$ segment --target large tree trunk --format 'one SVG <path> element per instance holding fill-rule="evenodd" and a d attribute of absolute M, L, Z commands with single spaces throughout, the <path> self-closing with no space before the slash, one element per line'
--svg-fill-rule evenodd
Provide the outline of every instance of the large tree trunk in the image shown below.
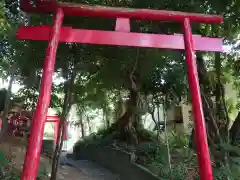
<path fill-rule="evenodd" d="M 160 107 L 158 103 L 157 106 L 155 105 L 154 101 L 154 97 L 151 98 L 151 102 L 148 101 L 148 98 L 146 94 L 145 96 L 145 101 L 148 105 L 147 104 L 148 113 L 150 114 L 153 121 L 155 125 L 154 131 L 155 130 L 157 130 L 157 139 L 159 139 L 161 130 L 160 123 L 160 113 L 159 109 Z M 157 119 L 155 116 L 155 111 L 157 107 Z"/>
<path fill-rule="evenodd" d="M 9 85 L 8 83 L 8 88 L 5 99 L 4 109 L 2 117 L 1 116 L 2 121 L 2 125 L 0 135 L 0 141 L 2 140 L 7 133 L 8 127 L 8 121 L 7 119 L 10 105 L 10 101 L 11 95 L 12 87 L 14 80 L 14 76 L 13 74 L 10 78 Z"/>
<path fill-rule="evenodd" d="M 115 95 L 117 95 L 115 107 L 115 117 L 114 117 L 116 120 L 120 118 L 126 111 L 126 105 L 121 96 L 121 94 L 119 90 L 118 93 Z"/>
<path fill-rule="evenodd" d="M 161 129 L 160 125 L 159 120 L 158 121 L 155 117 L 155 111 L 151 112 L 148 113 L 150 114 L 155 125 L 155 128 L 153 128 L 157 130 L 157 139 L 159 139 L 160 135 Z M 158 111 L 157 113 L 159 113 Z"/>
<path fill-rule="evenodd" d="M 126 111 L 123 116 L 118 119 L 117 122 L 117 130 L 120 134 L 120 137 L 127 142 L 131 144 L 138 144 L 138 139 L 136 131 L 137 125 L 135 113 L 137 107 L 138 97 L 139 97 L 138 92 L 131 90 L 130 89 L 130 94 L 129 99 L 126 104 L 127 105 L 126 110 Z"/>
<path fill-rule="evenodd" d="M 217 165 L 224 163 L 227 165 L 227 154 L 220 150 L 221 144 L 228 142 L 228 134 L 229 118 L 226 105 L 224 88 L 221 82 L 221 70 L 220 55 L 216 53 L 215 60 L 215 66 L 217 78 L 217 82 L 211 82 L 208 76 L 208 73 L 202 57 L 197 57 L 198 69 L 199 79 L 200 83 L 203 108 L 206 124 L 208 140 L 213 157 Z M 215 96 L 216 104 L 213 100 L 213 94 Z M 194 129 L 193 132 L 194 134 Z M 193 133 L 192 136 L 193 138 Z"/>
<path fill-rule="evenodd" d="M 202 101 L 204 114 L 207 127 L 207 132 L 209 140 L 211 140 L 215 142 L 221 142 L 221 137 L 217 122 L 216 115 L 217 114 L 216 111 L 214 104 L 214 103 L 212 100 L 212 94 L 213 90 L 211 84 L 211 83 L 207 75 L 207 71 L 205 66 L 204 61 L 202 57 L 198 57 L 197 59 L 198 67 L 198 72 L 200 85 L 201 91 Z"/>
<path fill-rule="evenodd" d="M 239 139 L 240 141 L 240 112 L 238 112 L 238 114 L 234 122 L 229 131 L 229 133 L 230 139 L 232 144 L 235 144 Z"/>
<path fill-rule="evenodd" d="M 116 131 L 120 134 L 120 138 L 128 143 L 135 145 L 138 144 L 138 138 L 136 130 L 137 130 L 138 126 L 138 116 L 137 111 L 139 98 L 139 94 L 136 82 L 136 78 L 135 80 L 132 72 L 129 76 L 130 83 L 129 90 L 129 98 L 126 102 L 126 106 L 125 108 L 126 110 L 124 114 L 112 125 L 111 129 Z"/>
<path fill-rule="evenodd" d="M 126 110 L 124 114 L 114 123 L 110 129 L 111 131 L 115 130 L 120 133 L 120 138 L 133 145 L 139 144 L 138 143 L 138 135 L 137 130 L 139 129 L 140 125 L 140 119 L 138 113 L 138 106 L 140 97 L 139 88 L 139 80 L 136 71 L 138 65 L 139 53 L 139 49 L 137 49 L 137 53 L 136 60 L 134 64 L 133 69 L 129 72 L 127 81 L 126 85 L 129 91 L 129 98 L 126 103 Z"/>
<path fill-rule="evenodd" d="M 215 62 L 216 78 L 217 82 L 216 83 L 215 93 L 216 107 L 216 118 L 218 119 L 217 123 L 219 128 L 220 133 L 223 139 L 227 142 L 229 141 L 229 128 L 230 120 L 226 104 L 225 97 L 225 91 L 224 87 L 221 82 L 222 71 L 221 69 L 222 65 L 221 64 L 221 60 L 220 53 L 215 53 Z"/>

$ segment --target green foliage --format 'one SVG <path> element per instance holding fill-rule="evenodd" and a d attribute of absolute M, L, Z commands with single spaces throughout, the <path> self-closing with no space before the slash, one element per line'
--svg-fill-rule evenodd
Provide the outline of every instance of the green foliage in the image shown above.
<path fill-rule="evenodd" d="M 189 136 L 182 133 L 174 132 L 172 132 L 169 136 L 169 143 L 170 147 L 177 148 L 175 149 L 180 148 L 188 148 L 189 142 Z"/>
<path fill-rule="evenodd" d="M 158 161 L 160 164 L 167 161 L 167 149 L 159 142 L 145 142 L 147 143 L 142 143 L 137 146 L 136 149 L 137 162 L 141 164 L 147 164 L 151 166 L 152 166 L 152 163 L 156 164 L 153 162 Z M 159 153 L 163 154 L 160 157 L 159 155 L 158 157 Z"/>
<path fill-rule="evenodd" d="M 7 34 L 8 29 L 9 30 L 11 26 L 5 14 L 4 9 L 4 5 L 3 1 L 1 2 L 0 3 L 0 38 L 3 39 L 1 38 L 6 38 Z"/>
<path fill-rule="evenodd" d="M 213 168 L 213 171 L 214 179 L 219 180 L 229 179 L 230 180 L 238 180 L 240 178 L 239 167 L 234 165 L 230 164 L 231 167 L 230 168 L 226 166 L 223 166 L 219 168 Z"/>
<path fill-rule="evenodd" d="M 8 165 L 8 162 L 6 158 L 4 153 L 2 152 L 0 152 L 0 167 L 5 166 L 7 163 Z"/>
<path fill-rule="evenodd" d="M 1 168 L 0 172 L 0 176 L 1 180 L 19 180 L 20 176 L 18 175 L 16 175 L 16 173 L 6 168 Z"/>
<path fill-rule="evenodd" d="M 45 166 L 41 165 L 38 170 L 38 175 L 37 180 L 40 180 L 47 177 L 48 173 L 47 175 L 47 170 Z"/>
<path fill-rule="evenodd" d="M 140 91 L 149 94 L 164 93 L 168 92 L 168 98 L 171 103 L 179 102 L 179 97 L 187 95 L 187 90 L 185 64 L 181 53 L 170 51 L 154 49 L 137 49 L 126 47 L 116 47 L 89 45 L 68 44 L 61 43 L 58 48 L 57 61 L 55 70 L 59 73 L 59 76 L 65 78 L 64 72 L 68 70 L 72 61 L 77 61 L 79 74 L 74 87 L 74 98 L 76 104 L 84 104 L 95 108 L 99 108 L 108 104 L 109 98 L 107 95 L 109 91 L 120 90 L 124 90 L 128 88 L 128 74 L 133 68 L 139 52 L 139 59 L 137 64 L 136 73 L 138 76 L 138 84 L 140 84 Z M 230 0 L 219 3 L 211 0 L 206 1 L 198 0 L 193 2 L 176 0 L 166 1 L 144 1 L 140 0 L 126 1 L 96 0 L 75 0 L 70 2 L 89 4 L 95 4 L 113 6 L 122 6 L 136 8 L 146 8 L 176 10 L 191 12 L 212 13 L 224 14 L 226 20 L 223 24 L 219 26 L 220 34 L 231 44 L 238 33 L 239 25 L 238 18 L 239 13 L 237 8 L 238 2 Z M 39 89 L 41 70 L 45 54 L 46 42 L 32 41 L 23 41 L 11 42 L 10 46 L 3 46 L 15 51 L 14 59 L 10 58 L 10 61 L 17 61 L 17 73 L 25 89 L 30 89 L 35 91 L 31 93 L 22 92 L 18 95 L 28 99 L 31 95 L 34 100 L 27 100 L 29 109 L 36 104 L 28 102 L 36 102 L 36 93 Z M 20 21 L 24 21 L 31 25 L 48 24 L 52 24 L 52 17 L 48 15 L 24 15 L 18 11 L 18 3 L 7 3 L 1 5 L 1 16 L 4 28 L 1 28 L 2 31 L 10 26 L 7 24 L 16 24 Z M 64 25 L 70 25 L 76 28 L 85 28 L 111 30 L 114 26 L 114 20 L 99 18 L 73 17 L 66 17 L 64 20 Z M 147 32 L 152 33 L 176 33 L 180 32 L 181 28 L 180 24 L 161 22 L 150 22 L 132 21 L 132 27 L 133 31 Z M 193 31 L 204 35 L 216 35 L 216 33 L 210 25 L 193 25 Z M 60 100 L 56 96 L 57 93 L 63 93 L 63 89 L 53 92 L 52 107 L 61 106 Z M 226 61 L 232 63 L 232 58 Z M 200 28 L 200 32 L 195 30 Z M 9 68 L 4 68 L 7 72 Z M 11 26 L 12 31 L 15 27 Z M 8 60 L 5 64 L 9 64 Z"/>
<path fill-rule="evenodd" d="M 174 135 L 169 137 L 170 146 L 171 164 L 172 169 L 170 171 L 169 165 L 168 158 L 168 153 L 167 149 L 165 145 L 159 142 L 158 143 L 154 142 L 144 143 L 138 146 L 136 150 L 137 162 L 143 165 L 156 174 L 158 174 L 160 178 L 165 179 L 183 180 L 188 179 L 199 179 L 198 170 L 197 157 L 194 151 L 186 147 L 187 143 L 187 137 L 182 138 L 178 138 L 178 137 Z M 239 163 L 239 158 L 235 157 L 230 159 L 228 167 L 226 166 L 217 167 L 213 166 L 214 179 L 221 180 L 229 179 L 231 180 L 235 180 L 239 179 L 240 172 Z"/>
<path fill-rule="evenodd" d="M 19 180 L 20 178 L 20 172 L 19 172 L 10 165 L 4 153 L 2 152 L 0 152 L 0 179 L 3 180 Z M 40 166 L 40 168 L 38 170 L 38 175 L 37 180 L 41 180 L 42 178 L 46 177 L 47 173 L 46 175 L 47 170 L 46 172 L 46 167 L 44 166 Z"/>
<path fill-rule="evenodd" d="M 111 130 L 108 128 L 107 128 L 101 127 L 103 128 L 99 128 L 96 134 L 98 136 L 101 138 L 103 138 L 111 134 Z"/>
<path fill-rule="evenodd" d="M 12 167 L 8 165 L 10 164 L 9 163 L 4 153 L 2 152 L 0 152 L 0 179 L 3 180 L 18 180 L 20 178 L 19 175 L 17 175 L 16 171 L 15 173 Z"/>

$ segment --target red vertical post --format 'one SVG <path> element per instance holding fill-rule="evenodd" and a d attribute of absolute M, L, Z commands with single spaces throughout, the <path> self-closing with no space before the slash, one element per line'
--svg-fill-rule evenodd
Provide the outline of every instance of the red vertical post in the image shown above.
<path fill-rule="evenodd" d="M 130 20 L 127 18 L 117 18 L 116 20 L 115 31 L 122 32 L 130 32 L 130 28 L 131 30 L 130 25 Z"/>
<path fill-rule="evenodd" d="M 192 106 L 195 123 L 195 132 L 198 160 L 198 162 L 200 170 L 200 179 L 203 180 L 213 180 L 212 174 L 212 170 L 210 156 L 209 152 L 206 132 L 204 116 L 202 105 L 198 75 L 196 59 L 194 50 L 193 46 L 193 42 L 191 29 L 190 20 L 187 18 L 185 18 L 183 24 L 184 37 L 186 56 L 186 60 L 188 77 L 189 87 L 191 92 L 192 102 Z"/>
<path fill-rule="evenodd" d="M 59 120 L 55 122 L 54 123 L 54 143 L 56 146 L 57 142 L 58 132 L 60 120 Z"/>
<path fill-rule="evenodd" d="M 21 180 L 36 180 L 36 176 L 37 178 L 41 150 L 42 146 L 42 142 L 44 130 L 44 127 L 50 102 L 51 95 L 52 81 L 52 77 L 54 70 L 54 66 L 56 58 L 56 53 L 59 41 L 61 27 L 64 15 L 62 9 L 59 8 L 55 16 L 53 28 L 52 28 L 46 53 L 46 58 L 45 58 L 43 70 L 41 82 L 41 87 L 37 105 L 32 122 L 31 126 L 30 135 L 28 142 L 28 146 L 25 158 L 23 170 L 21 177 Z"/>

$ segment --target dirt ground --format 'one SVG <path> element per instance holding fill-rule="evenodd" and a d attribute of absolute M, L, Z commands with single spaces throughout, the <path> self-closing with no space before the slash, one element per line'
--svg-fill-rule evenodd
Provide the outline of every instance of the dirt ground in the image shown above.
<path fill-rule="evenodd" d="M 3 140 L 5 141 L 0 144 L 0 151 L 2 152 L 6 155 L 9 162 L 14 168 L 20 172 L 21 172 L 24 162 L 24 158 L 26 150 L 26 146 L 27 144 L 25 139 L 14 137 L 8 137 L 10 138 Z M 88 178 L 85 174 L 73 167 L 67 166 L 61 166 L 59 172 L 59 177 L 58 175 L 59 180 L 63 180 L 61 179 L 68 180 L 91 180 L 91 178 Z M 50 174 L 51 170 L 51 160 L 49 157 L 42 155 L 40 159 L 40 167 L 45 168 L 48 174 Z"/>

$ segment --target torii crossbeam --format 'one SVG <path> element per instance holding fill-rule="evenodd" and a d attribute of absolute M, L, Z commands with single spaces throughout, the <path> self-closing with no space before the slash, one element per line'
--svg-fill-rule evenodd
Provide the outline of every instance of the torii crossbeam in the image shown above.
<path fill-rule="evenodd" d="M 213 23 L 220 24 L 222 21 L 222 17 L 214 15 L 210 15 L 157 10 L 141 9 L 118 8 L 98 6 L 91 6 L 79 4 L 67 3 L 58 2 L 54 0 L 20 0 L 21 7 L 25 12 L 34 13 L 53 13 L 55 17 L 53 26 L 30 26 L 26 27 L 20 26 L 17 33 L 17 38 L 23 40 L 40 40 L 49 42 L 44 63 L 40 92 L 34 118 L 32 122 L 29 140 L 21 180 L 35 180 L 37 175 L 44 128 L 44 122 L 46 118 L 51 96 L 52 76 L 54 71 L 54 67 L 57 47 L 59 42 L 70 42 L 90 44 L 96 44 L 126 46 L 153 48 L 161 48 L 181 50 L 185 50 L 186 54 L 186 61 L 189 87 L 191 92 L 193 113 L 195 122 L 197 153 L 201 180 L 213 180 L 212 173 L 211 162 L 208 147 L 202 104 L 198 79 L 195 51 L 203 51 L 222 52 L 222 38 L 211 38 L 192 35 L 191 28 L 191 23 Z M 131 32 L 130 21 L 134 19 L 140 20 L 169 21 L 179 22 L 183 27 L 183 35 L 170 35 L 135 33 Z M 109 18 L 116 18 L 116 22 L 115 31 L 85 30 L 87 29 L 73 29 L 70 27 L 62 27 L 62 23 L 64 16 L 89 16 Z"/>

